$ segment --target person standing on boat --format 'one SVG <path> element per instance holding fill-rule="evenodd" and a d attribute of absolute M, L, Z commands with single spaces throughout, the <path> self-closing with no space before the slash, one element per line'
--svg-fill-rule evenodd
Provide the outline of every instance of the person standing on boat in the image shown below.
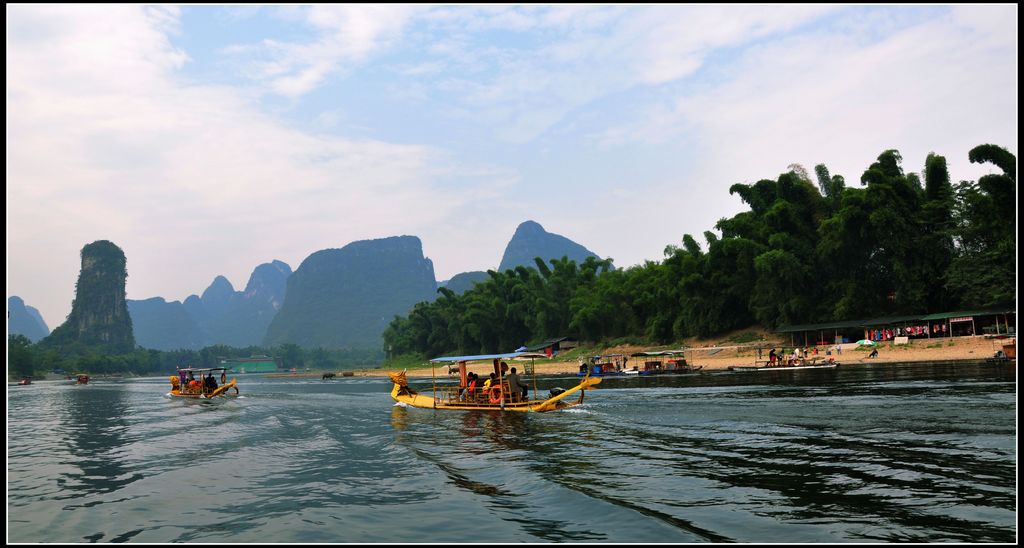
<path fill-rule="evenodd" d="M 512 395 L 521 395 L 521 401 L 526 401 L 528 394 L 528 388 L 520 380 L 515 367 L 512 367 L 508 376 L 509 388 Z"/>
<path fill-rule="evenodd" d="M 776 351 L 773 347 L 768 354 L 769 360 L 769 366 L 773 368 L 776 364 L 777 355 L 776 357 Z"/>

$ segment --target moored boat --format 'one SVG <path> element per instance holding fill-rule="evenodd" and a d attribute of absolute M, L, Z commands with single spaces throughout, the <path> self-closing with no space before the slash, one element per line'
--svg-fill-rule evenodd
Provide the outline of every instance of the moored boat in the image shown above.
<path fill-rule="evenodd" d="M 728 369 L 732 371 L 784 371 L 793 370 L 816 369 L 822 369 L 835 368 L 841 365 L 837 362 L 833 362 L 829 363 L 825 363 L 809 365 L 783 366 L 730 366 Z"/>
<path fill-rule="evenodd" d="M 632 353 L 631 357 L 643 362 L 643 366 L 636 366 L 624 372 L 628 375 L 681 374 L 699 372 L 704 366 L 694 367 L 687 362 L 684 350 L 666 350 L 662 351 L 649 351 Z"/>
<path fill-rule="evenodd" d="M 623 370 L 627 360 L 626 356 L 622 354 L 610 354 L 608 355 L 599 355 L 582 358 L 577 376 L 593 376 L 595 377 L 625 374 Z"/>
<path fill-rule="evenodd" d="M 529 397 L 529 388 L 515 372 L 515 366 L 506 374 L 507 363 L 502 360 L 544 358 L 548 356 L 523 352 L 504 354 L 444 357 L 431 360 L 432 366 L 441 363 L 457 363 L 460 381 L 458 385 L 437 385 L 435 373 L 431 394 L 421 393 L 409 386 L 405 371 L 389 373 L 393 384 L 391 395 L 396 402 L 415 407 L 433 409 L 542 412 L 555 410 L 582 404 L 586 390 L 600 383 L 602 379 L 588 376 L 574 387 L 567 390 L 553 388 L 546 398 L 539 398 L 535 376 L 533 380 L 533 398 Z M 491 361 L 494 369 L 493 381 L 486 389 L 476 386 L 467 371 L 467 363 Z M 578 392 L 579 398 L 569 402 L 568 397 Z M 526 368 L 526 374 L 532 374 L 532 365 Z M 525 386 L 525 395 L 521 390 Z"/>

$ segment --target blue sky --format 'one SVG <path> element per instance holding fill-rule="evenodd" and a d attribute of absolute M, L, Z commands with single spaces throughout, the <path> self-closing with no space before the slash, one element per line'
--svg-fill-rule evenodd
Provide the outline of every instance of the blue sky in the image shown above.
<path fill-rule="evenodd" d="M 662 250 L 688 233 L 698 235 L 743 207 L 727 190 L 733 183 L 776 177 L 791 164 L 824 164 L 853 184 L 880 152 L 900 149 L 906 170 L 919 172 L 929 151 L 947 156 L 954 179 L 974 179 L 992 168 L 968 164 L 967 150 L 989 141 L 1017 152 L 1017 6 L 389 6 L 7 6 L 7 227 L 8 293 L 39 309 L 52 329 L 69 313 L 82 245 L 107 238 L 123 248 L 128 258 L 128 298 L 182 300 L 223 274 L 240 290 L 256 265 L 278 258 L 296 268 L 308 254 L 356 240 L 406 234 L 419 236 L 440 280 L 462 271 L 495 268 L 516 226 L 529 218 L 625 266 L 662 258 Z"/>

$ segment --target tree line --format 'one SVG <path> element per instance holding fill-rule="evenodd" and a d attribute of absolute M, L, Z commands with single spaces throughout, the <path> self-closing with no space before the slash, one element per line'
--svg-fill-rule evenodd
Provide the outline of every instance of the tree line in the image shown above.
<path fill-rule="evenodd" d="M 222 359 L 247 358 L 253 356 L 268 356 L 273 358 L 281 369 L 310 369 L 318 371 L 332 371 L 355 368 L 379 363 L 384 356 L 380 350 L 308 348 L 289 343 L 271 347 L 254 346 L 239 348 L 222 345 L 209 346 L 199 350 L 164 351 L 140 348 L 121 354 L 109 354 L 98 347 L 81 344 L 64 345 L 59 349 L 32 343 L 22 335 L 8 335 L 8 374 L 18 377 L 34 376 L 61 371 L 68 375 L 79 372 L 94 374 L 129 373 L 141 376 L 167 375 L 174 374 L 179 367 L 219 367 Z"/>
<path fill-rule="evenodd" d="M 610 269 L 610 261 L 589 258 L 580 265 L 565 258 L 546 262 L 535 258 L 536 268 L 519 267 L 502 272 L 488 271 L 488 278 L 461 295 L 440 287 L 436 301 L 419 303 L 404 317 L 396 316 L 384 332 L 384 347 L 391 355 L 414 354 L 430 357 L 453 353 L 509 352 L 524 344 L 564 335 L 598 343 L 623 338 L 663 344 L 694 335 L 709 336 L 757 323 L 770 329 L 781 325 L 948 311 L 1015 303 L 1015 256 L 1016 157 L 1002 147 L 985 143 L 968 152 L 971 163 L 990 163 L 1000 172 L 952 185 L 944 156 L 929 153 L 920 174 L 904 171 L 898 150 L 886 150 L 861 174 L 859 186 L 849 185 L 842 176 L 831 174 L 825 165 L 816 165 L 813 176 L 799 164 L 777 178 L 730 187 L 750 209 L 720 220 L 713 231 L 705 231 L 706 250 L 689 234 L 664 250 L 664 259 L 619 270 Z"/>

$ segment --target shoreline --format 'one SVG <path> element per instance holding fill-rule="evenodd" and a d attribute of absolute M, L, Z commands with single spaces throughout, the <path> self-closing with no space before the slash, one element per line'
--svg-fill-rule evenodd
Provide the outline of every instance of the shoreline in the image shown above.
<path fill-rule="evenodd" d="M 841 365 L 874 364 L 896 364 L 921 362 L 970 361 L 983 361 L 993 357 L 998 349 L 1011 341 L 1015 342 L 1015 337 L 1004 339 L 987 338 L 983 335 L 936 339 L 914 339 L 903 345 L 895 345 L 892 341 L 879 343 L 877 347 L 860 347 L 855 343 L 840 344 L 841 351 L 830 356 L 826 354 L 826 347 L 818 347 L 819 363 L 831 357 Z M 746 345 L 690 347 L 686 349 L 686 359 L 692 367 L 702 367 L 702 372 L 727 371 L 730 366 L 752 366 L 756 363 L 763 364 L 770 348 L 793 350 L 792 346 L 776 341 L 763 341 Z M 579 370 L 579 363 L 575 360 L 535 363 L 536 376 L 565 375 L 574 377 Z M 383 377 L 396 370 L 382 367 L 377 369 L 363 369 L 354 371 L 356 377 Z M 601 354 L 629 354 L 646 349 L 642 347 L 624 345 L 604 349 Z M 407 369 L 407 377 L 418 378 L 435 376 L 429 364 L 422 367 Z M 467 371 L 485 375 L 491 371 L 491 364 L 484 362 L 468 363 Z M 436 369 L 436 378 L 456 378 L 448 374 L 446 366 L 440 364 Z M 879 355 L 875 358 L 868 358 L 869 350 L 878 348 Z M 757 358 L 757 345 L 763 347 L 761 360 Z M 510 361 L 509 366 L 515 366 L 523 361 Z"/>

